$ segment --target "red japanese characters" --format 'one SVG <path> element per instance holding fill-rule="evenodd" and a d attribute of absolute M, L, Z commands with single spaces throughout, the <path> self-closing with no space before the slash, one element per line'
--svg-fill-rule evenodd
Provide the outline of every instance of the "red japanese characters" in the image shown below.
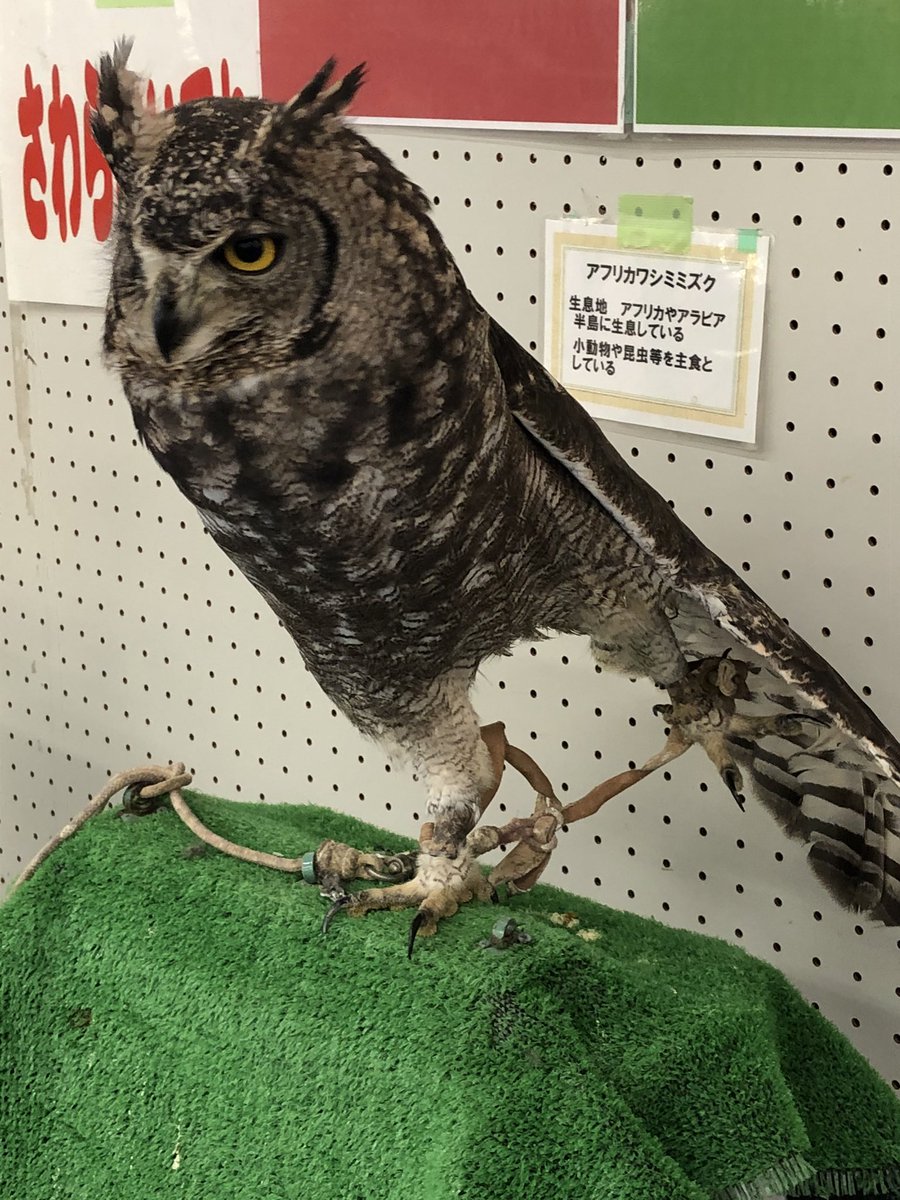
<path fill-rule="evenodd" d="M 76 237 L 85 230 L 99 242 L 107 239 L 113 216 L 114 188 L 111 174 L 90 133 L 90 113 L 97 101 L 97 73 L 92 63 L 84 61 L 83 99 L 62 91 L 59 66 L 51 66 L 49 86 L 36 80 L 31 64 L 25 64 L 23 93 L 18 102 L 18 127 L 25 144 L 22 159 L 22 182 L 24 210 L 30 235 L 41 241 L 56 236 L 63 242 Z M 220 60 L 218 94 L 215 90 L 211 68 L 201 67 L 185 78 L 178 89 L 178 103 L 210 95 L 241 96 L 241 89 L 231 86 L 228 60 Z M 168 108 L 176 102 L 174 89 L 167 83 L 162 91 L 161 107 Z M 147 105 L 156 105 L 158 93 L 151 80 L 147 93 Z"/>

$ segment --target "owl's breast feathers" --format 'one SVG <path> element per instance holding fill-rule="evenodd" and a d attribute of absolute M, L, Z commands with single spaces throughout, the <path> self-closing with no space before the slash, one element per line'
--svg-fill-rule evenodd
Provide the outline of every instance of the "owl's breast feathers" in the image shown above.
<path fill-rule="evenodd" d="M 475 662 L 545 628 L 571 628 L 573 609 L 583 602 L 583 587 L 576 585 L 578 556 L 562 534 L 559 519 L 571 499 L 572 485 L 562 472 L 546 479 L 546 468 L 510 416 L 484 317 L 475 311 L 464 339 L 458 335 L 426 366 L 383 380 L 354 371 L 351 381 L 315 382 L 305 371 L 261 373 L 205 397 L 152 388 L 135 378 L 128 389 L 138 430 L 162 467 L 198 508 L 210 534 L 266 596 L 312 665 L 328 660 L 336 671 L 349 660 L 403 652 L 409 671 L 433 676 L 465 660 Z"/>

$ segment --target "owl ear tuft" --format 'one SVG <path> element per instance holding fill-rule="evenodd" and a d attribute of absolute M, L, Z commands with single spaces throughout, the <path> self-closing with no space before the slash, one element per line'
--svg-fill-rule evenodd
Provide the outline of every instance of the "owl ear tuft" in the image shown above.
<path fill-rule="evenodd" d="M 98 104 L 91 116 L 91 128 L 94 138 L 121 186 L 126 184 L 138 162 L 151 156 L 160 135 L 168 129 L 171 118 L 147 108 L 144 99 L 145 82 L 127 66 L 133 42 L 129 37 L 116 42 L 112 55 L 103 54 L 98 65 Z"/>
<path fill-rule="evenodd" d="M 281 108 L 281 119 L 277 123 L 283 131 L 291 127 L 295 134 L 308 137 L 314 135 L 327 117 L 339 117 L 346 109 L 360 88 L 365 76 L 365 63 L 358 64 L 339 80 L 327 88 L 337 61 L 331 57 L 303 89 Z"/>
<path fill-rule="evenodd" d="M 320 95 L 323 89 L 330 79 L 336 66 L 336 61 L 335 57 L 330 57 L 296 96 L 285 105 L 286 110 L 290 112 L 297 112 L 311 105 Z"/>

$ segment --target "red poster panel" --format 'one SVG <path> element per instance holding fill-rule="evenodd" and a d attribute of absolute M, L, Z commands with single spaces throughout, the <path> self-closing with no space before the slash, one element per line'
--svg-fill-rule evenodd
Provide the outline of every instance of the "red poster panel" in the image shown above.
<path fill-rule="evenodd" d="M 353 106 L 353 116 L 388 123 L 617 131 L 622 130 L 625 0 L 454 0 L 441 4 L 420 0 L 259 0 L 262 90 L 266 98 L 284 100 L 295 94 L 330 55 L 336 57 L 341 72 L 365 60 L 368 80 Z"/>

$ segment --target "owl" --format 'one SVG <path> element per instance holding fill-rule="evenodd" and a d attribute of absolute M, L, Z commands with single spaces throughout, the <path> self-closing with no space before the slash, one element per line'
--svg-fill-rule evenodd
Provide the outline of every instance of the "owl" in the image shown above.
<path fill-rule="evenodd" d="M 105 357 L 122 381 L 139 437 L 198 513 L 211 536 L 271 605 L 322 688 L 357 728 L 409 762 L 426 792 L 429 821 L 413 880 L 346 898 L 349 912 L 415 905 L 414 934 L 432 932 L 439 917 L 484 888 L 469 836 L 495 773 L 469 694 L 478 665 L 526 638 L 579 633 L 599 664 L 655 682 L 672 700 L 659 710 L 672 732 L 651 767 L 696 743 L 703 747 L 734 794 L 747 786 L 792 835 L 810 843 L 809 864 L 842 903 L 893 924 L 900 917 L 900 745 L 836 672 L 685 526 L 663 499 L 622 460 L 587 413 L 475 300 L 431 219 L 425 194 L 341 116 L 363 80 L 360 67 L 333 83 L 330 62 L 287 104 L 244 98 L 204 98 L 158 113 L 144 103 L 144 83 L 129 69 L 127 41 L 102 59 L 93 133 L 118 182 L 118 206 L 104 340 Z"/>

